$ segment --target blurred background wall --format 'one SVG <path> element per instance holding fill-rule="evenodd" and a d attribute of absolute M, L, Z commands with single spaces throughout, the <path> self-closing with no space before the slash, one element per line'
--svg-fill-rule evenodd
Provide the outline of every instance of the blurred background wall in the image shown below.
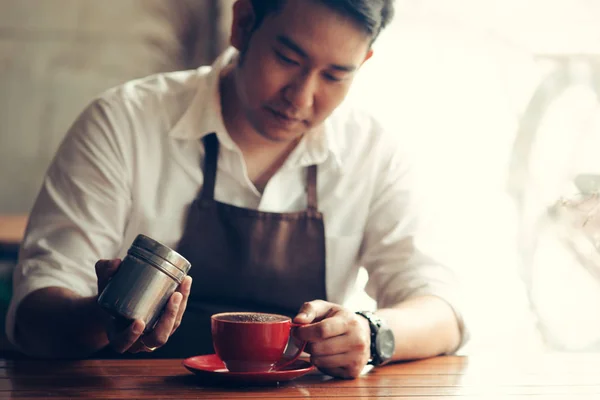
<path fill-rule="evenodd" d="M 79 112 L 101 91 L 131 79 L 159 72 L 191 68 L 210 62 L 219 50 L 217 0 L 0 0 L 0 213 L 24 213 L 28 211 L 36 195 L 44 173 L 61 139 Z"/>

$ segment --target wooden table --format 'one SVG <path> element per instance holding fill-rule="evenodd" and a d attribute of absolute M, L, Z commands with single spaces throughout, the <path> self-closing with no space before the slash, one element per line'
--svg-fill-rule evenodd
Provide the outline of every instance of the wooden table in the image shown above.
<path fill-rule="evenodd" d="M 95 360 L 68 362 L 46 361 L 0 361 L 1 378 L 0 399 L 16 398 L 25 399 L 43 398 L 166 399 L 288 399 L 299 398 L 348 400 L 353 399 L 419 400 L 438 399 L 508 399 L 565 400 L 600 399 L 600 355 L 557 355 L 515 360 L 490 358 L 442 357 L 409 363 L 389 365 L 353 380 L 340 380 L 314 373 L 283 384 L 259 387 L 245 386 L 237 387 L 212 385 L 208 382 L 201 382 L 181 365 L 181 360 Z"/>

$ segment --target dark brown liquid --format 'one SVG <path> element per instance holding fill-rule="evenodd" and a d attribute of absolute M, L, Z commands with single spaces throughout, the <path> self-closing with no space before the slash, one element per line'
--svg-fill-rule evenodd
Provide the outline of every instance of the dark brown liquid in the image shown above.
<path fill-rule="evenodd" d="M 233 313 L 223 314 L 217 317 L 218 320 L 225 321 L 237 322 L 248 323 L 267 323 L 280 322 L 284 321 L 289 320 L 289 318 L 281 315 L 245 312 L 247 313 Z"/>

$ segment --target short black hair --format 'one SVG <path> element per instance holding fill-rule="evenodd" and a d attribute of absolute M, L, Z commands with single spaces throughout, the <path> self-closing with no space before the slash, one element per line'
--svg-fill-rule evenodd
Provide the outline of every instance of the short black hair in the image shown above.
<path fill-rule="evenodd" d="M 394 15 L 394 0 L 312 0 L 323 4 L 338 12 L 343 15 L 352 18 L 372 39 L 372 43 L 378 37 L 380 33 L 391 21 Z M 251 0 L 256 17 L 255 29 L 261 24 L 265 16 L 270 13 L 279 11 L 284 4 L 286 0 Z"/>

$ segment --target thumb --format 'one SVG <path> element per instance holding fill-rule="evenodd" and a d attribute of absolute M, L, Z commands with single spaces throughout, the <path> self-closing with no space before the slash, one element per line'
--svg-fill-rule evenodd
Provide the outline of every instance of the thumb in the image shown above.
<path fill-rule="evenodd" d="M 108 282 L 120 266 L 121 260 L 119 259 L 115 259 L 111 260 L 99 260 L 95 265 L 95 269 L 98 281 L 98 293 L 102 292 L 108 283 Z"/>
<path fill-rule="evenodd" d="M 293 321 L 294 323 L 303 324 L 307 324 L 320 321 L 328 316 L 332 312 L 340 308 L 336 305 L 322 300 L 313 300 L 313 301 L 304 303 L 295 317 Z"/>

